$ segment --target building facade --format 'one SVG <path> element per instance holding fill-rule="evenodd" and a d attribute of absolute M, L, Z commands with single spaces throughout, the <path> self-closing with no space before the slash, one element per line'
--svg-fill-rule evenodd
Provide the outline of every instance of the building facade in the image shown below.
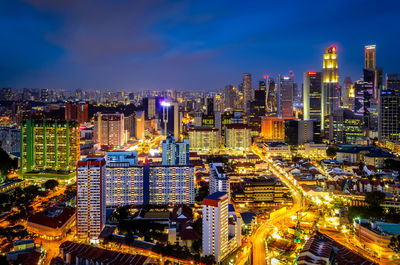
<path fill-rule="evenodd" d="M 94 117 L 94 138 L 96 142 L 100 144 L 101 148 L 107 150 L 111 150 L 124 145 L 125 143 L 125 137 L 124 114 L 118 113 L 103 113 L 97 112 Z"/>
<path fill-rule="evenodd" d="M 306 72 L 303 76 L 303 114 L 304 120 L 321 120 L 321 102 L 322 80 L 322 72 Z"/>
<path fill-rule="evenodd" d="M 77 213 L 76 217 L 77 227 L 77 235 L 79 239 L 87 240 L 88 239 L 94 242 L 96 242 L 104 226 L 106 217 L 106 206 L 105 163 L 105 159 L 97 157 L 98 158 L 85 158 L 79 161 L 77 165 Z"/>
<path fill-rule="evenodd" d="M 189 147 L 189 139 L 185 139 L 181 142 L 176 142 L 174 138 L 175 137 L 169 136 L 162 143 L 162 164 L 165 165 L 189 165 L 189 152 L 190 154 Z"/>
<path fill-rule="evenodd" d="M 226 125 L 225 141 L 226 147 L 229 150 L 240 151 L 245 151 L 250 149 L 252 143 L 251 134 L 251 130 L 249 126 L 245 124 L 228 124 L 230 125 Z"/>
<path fill-rule="evenodd" d="M 210 163 L 209 166 L 209 193 L 212 194 L 216 192 L 224 192 L 228 194 L 229 197 L 230 193 L 230 181 L 229 176 L 227 176 L 222 163 Z"/>
<path fill-rule="evenodd" d="M 204 153 L 213 153 L 218 151 L 219 150 L 218 139 L 219 130 L 215 128 L 203 127 L 196 127 L 188 130 L 190 146 L 190 150 L 195 152 Z"/>

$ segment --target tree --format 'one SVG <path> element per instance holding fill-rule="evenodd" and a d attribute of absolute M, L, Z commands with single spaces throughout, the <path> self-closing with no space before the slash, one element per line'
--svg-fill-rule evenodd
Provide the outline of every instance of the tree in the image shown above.
<path fill-rule="evenodd" d="M 331 157 L 332 158 L 336 156 L 337 151 L 337 147 L 336 146 L 332 146 L 332 145 L 328 147 L 326 151 L 327 156 Z"/>
<path fill-rule="evenodd" d="M 57 180 L 51 179 L 49 180 L 47 180 L 43 185 L 43 187 L 47 190 L 54 190 L 54 188 L 56 188 L 59 184 Z"/>
<path fill-rule="evenodd" d="M 374 191 L 370 192 L 367 192 L 365 196 L 365 200 L 370 208 L 380 208 L 380 206 L 385 200 L 385 193 L 378 191 Z"/>
<path fill-rule="evenodd" d="M 0 162 L 1 160 L 0 167 L 0 172 L 2 177 L 7 176 L 9 172 L 13 169 L 16 169 L 18 166 L 18 160 L 16 159 L 12 159 L 6 151 L 1 148 L 0 149 Z"/>
<path fill-rule="evenodd" d="M 201 262 L 206 264 L 207 265 L 212 265 L 217 264 L 215 260 L 215 259 L 214 255 L 209 255 L 201 258 Z"/>
<path fill-rule="evenodd" d="M 116 221 L 120 222 L 125 219 L 129 216 L 129 210 L 130 206 L 126 205 L 125 206 L 121 206 L 119 207 L 112 213 L 111 218 L 111 219 L 118 220 Z"/>
<path fill-rule="evenodd" d="M 7 256 L 1 255 L 0 256 L 0 264 L 4 264 L 5 265 L 10 264 L 7 258 L 5 257 Z"/>
<path fill-rule="evenodd" d="M 398 236 L 392 236 L 389 245 L 388 243 L 388 247 L 396 253 L 400 253 L 400 235 L 396 235 Z"/>

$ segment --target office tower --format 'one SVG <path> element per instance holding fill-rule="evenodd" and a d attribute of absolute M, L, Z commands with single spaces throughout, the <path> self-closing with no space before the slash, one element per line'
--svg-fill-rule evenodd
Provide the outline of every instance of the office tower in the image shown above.
<path fill-rule="evenodd" d="M 379 141 L 383 142 L 388 140 L 395 141 L 400 141 L 400 74 L 386 74 L 386 90 L 382 90 L 379 102 L 378 129 L 378 135 Z"/>
<path fill-rule="evenodd" d="M 266 113 L 270 115 L 278 114 L 277 113 L 277 87 L 273 79 L 268 76 L 266 86 Z"/>
<path fill-rule="evenodd" d="M 157 117 L 161 117 L 160 121 L 161 123 L 160 125 L 163 132 L 163 135 L 167 136 L 169 135 L 174 136 L 175 139 L 178 140 L 180 139 L 179 128 L 179 107 L 178 103 L 174 102 L 169 102 L 165 100 L 161 101 L 161 103 L 162 107 L 159 112 Z"/>
<path fill-rule="evenodd" d="M 214 98 L 212 97 L 208 97 L 206 100 L 206 105 L 207 109 L 206 112 L 207 110 L 207 115 L 212 115 L 214 112 Z"/>
<path fill-rule="evenodd" d="M 342 103 L 343 107 L 351 110 L 353 109 L 354 99 L 354 92 L 353 83 L 350 77 L 346 77 L 343 82 L 342 91 Z"/>
<path fill-rule="evenodd" d="M 201 127 L 202 125 L 202 119 L 203 113 L 200 111 L 196 111 L 195 114 L 195 122 L 194 126 L 197 127 Z"/>
<path fill-rule="evenodd" d="M 232 110 L 235 108 L 236 94 L 236 88 L 231 85 L 226 85 L 225 88 L 224 93 L 225 109 L 228 110 Z"/>
<path fill-rule="evenodd" d="M 314 142 L 314 134 L 315 130 L 314 126 L 315 126 L 314 122 L 318 122 L 319 121 L 309 120 L 285 120 L 285 142 L 289 145 L 302 145 L 306 143 L 309 143 Z"/>
<path fill-rule="evenodd" d="M 305 72 L 303 76 L 303 110 L 304 120 L 321 120 L 321 101 L 322 79 L 322 72 Z"/>
<path fill-rule="evenodd" d="M 143 111 L 137 111 L 135 115 L 135 136 L 137 140 L 144 140 L 145 132 L 145 115 Z"/>
<path fill-rule="evenodd" d="M 252 143 L 251 134 L 251 130 L 249 126 L 245 124 L 231 124 L 226 126 L 225 143 L 226 147 L 228 150 L 239 151 L 246 151 L 250 149 Z"/>
<path fill-rule="evenodd" d="M 88 104 L 80 103 L 66 103 L 65 106 L 65 120 L 78 121 L 76 122 L 82 123 L 89 122 L 88 113 Z"/>
<path fill-rule="evenodd" d="M 176 142 L 174 138 L 170 136 L 168 136 L 162 143 L 162 165 L 189 165 L 189 154 L 190 152 L 189 147 L 189 139 L 185 139 L 181 142 Z"/>
<path fill-rule="evenodd" d="M 250 102 L 250 111 L 248 117 L 248 124 L 256 131 L 260 131 L 261 123 L 261 117 L 265 115 L 266 105 L 265 107 L 266 101 L 266 90 L 256 89 L 254 92 L 255 96 L 255 100 L 254 100 Z"/>
<path fill-rule="evenodd" d="M 383 70 L 380 68 L 376 66 L 376 45 L 369 45 L 365 46 L 365 66 L 363 71 L 364 81 L 365 82 L 371 83 L 373 87 L 372 92 L 372 96 L 374 100 L 378 100 L 379 91 L 383 90 L 382 89 L 383 81 Z"/>
<path fill-rule="evenodd" d="M 124 152 L 115 151 L 106 153 L 106 168 L 105 172 L 106 202 L 106 207 L 117 207 L 127 205 L 140 205 L 144 204 L 144 196 L 143 192 L 144 182 L 143 175 L 144 167 L 138 166 L 138 156 L 137 152 Z"/>
<path fill-rule="evenodd" d="M 376 45 L 369 45 L 365 46 L 365 69 L 375 69 L 376 67 Z"/>
<path fill-rule="evenodd" d="M 77 161 L 80 159 L 80 138 L 79 123 L 72 121 L 61 121 L 43 120 L 37 121 L 31 120 L 21 121 L 21 172 L 24 174 L 33 171 L 42 171 L 47 169 L 69 171 L 75 171 Z"/>
<path fill-rule="evenodd" d="M 251 78 L 251 74 L 247 73 L 246 73 L 242 75 L 242 82 L 243 100 L 243 108 L 245 112 L 247 112 L 248 104 L 248 102 L 252 100 L 253 98 L 252 91 Z"/>
<path fill-rule="evenodd" d="M 216 192 L 223 192 L 228 194 L 229 197 L 230 193 L 230 180 L 225 171 L 222 163 L 210 163 L 209 166 L 209 194 L 212 194 Z"/>
<path fill-rule="evenodd" d="M 283 117 L 293 117 L 293 87 L 294 85 L 293 80 L 291 76 L 284 76 L 278 75 L 278 105 L 277 103 L 278 109 L 278 116 Z"/>
<path fill-rule="evenodd" d="M 217 263 L 221 261 L 229 251 L 228 224 L 228 205 L 229 201 L 228 194 L 223 192 L 217 192 L 212 194 L 205 198 L 202 205 L 203 209 L 202 226 L 202 248 L 204 256 L 214 255 L 215 259 Z"/>
<path fill-rule="evenodd" d="M 158 113 L 161 106 L 160 105 L 161 98 L 159 97 L 145 97 L 147 98 L 143 98 L 142 102 L 145 114 L 145 117 L 147 120 L 156 118 Z"/>
<path fill-rule="evenodd" d="M 332 46 L 325 49 L 325 53 L 323 56 L 322 82 L 321 105 L 321 129 L 324 130 L 325 128 L 325 121 L 326 117 L 330 115 L 339 108 L 340 100 L 340 88 L 338 84 L 339 80 L 339 74 L 337 60 L 336 47 Z"/>
<path fill-rule="evenodd" d="M 363 125 L 363 118 L 355 114 L 351 111 L 347 109 L 341 109 L 334 112 L 330 120 L 329 131 L 330 140 L 340 144 L 354 144 L 358 140 L 364 138 Z"/>
<path fill-rule="evenodd" d="M 77 227 L 77 235 L 80 240 L 85 240 L 90 239 L 91 242 L 96 242 L 104 226 L 106 217 L 105 174 L 105 162 L 104 158 L 85 158 L 79 161 L 76 168 L 77 174 L 77 215 L 76 219 Z"/>
<path fill-rule="evenodd" d="M 124 130 L 126 134 L 126 137 L 125 142 L 126 142 L 131 138 L 135 137 L 136 133 L 135 118 L 136 120 L 135 114 L 132 114 L 128 116 L 124 116 Z"/>
<path fill-rule="evenodd" d="M 354 87 L 355 96 L 354 101 L 354 114 L 358 115 L 359 116 L 363 119 L 363 128 L 367 131 L 367 135 L 368 137 L 368 132 L 371 126 L 370 125 L 370 121 L 371 103 L 373 100 L 373 83 L 364 81 L 363 80 L 359 80 L 355 82 Z"/>
<path fill-rule="evenodd" d="M 109 150 L 119 147 L 123 146 L 125 143 L 124 120 L 124 114 L 118 113 L 101 113 L 99 112 L 94 115 L 94 138 L 97 143 L 99 143 L 102 149 Z"/>
<path fill-rule="evenodd" d="M 205 127 L 195 127 L 188 130 L 190 146 L 190 150 L 195 152 L 204 153 L 213 153 L 219 151 L 218 137 L 219 131 L 219 130 L 215 128 Z"/>
<path fill-rule="evenodd" d="M 267 117 L 262 117 L 261 126 L 261 137 L 267 141 L 276 142 L 283 142 L 285 138 L 285 120 L 281 118 L 274 116 L 265 116 Z"/>

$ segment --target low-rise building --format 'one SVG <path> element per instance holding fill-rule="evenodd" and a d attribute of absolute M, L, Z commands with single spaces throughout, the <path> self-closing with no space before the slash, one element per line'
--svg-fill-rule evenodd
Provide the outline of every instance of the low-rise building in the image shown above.
<path fill-rule="evenodd" d="M 41 212 L 35 214 L 29 217 L 27 221 L 27 231 L 47 240 L 58 240 L 64 237 L 68 231 L 75 223 L 76 218 L 75 215 L 75 209 L 71 207 L 55 206 L 56 207 L 51 207 Z"/>
<path fill-rule="evenodd" d="M 276 178 L 272 177 L 269 178 L 265 177 L 258 177 L 260 178 L 245 179 L 242 188 L 235 192 L 232 196 L 233 201 L 241 206 L 256 207 L 261 207 L 278 206 L 284 204 L 285 202 L 284 194 L 288 193 L 289 189 L 280 181 Z"/>
<path fill-rule="evenodd" d="M 291 153 L 290 148 L 287 144 L 279 142 L 274 142 L 267 144 L 269 143 L 264 144 L 264 152 L 265 152 L 267 156 L 278 156 L 287 157 L 291 156 Z"/>

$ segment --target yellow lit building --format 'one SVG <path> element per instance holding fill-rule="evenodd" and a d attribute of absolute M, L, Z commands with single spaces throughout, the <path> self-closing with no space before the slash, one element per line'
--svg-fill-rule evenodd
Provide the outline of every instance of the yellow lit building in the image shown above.
<path fill-rule="evenodd" d="M 205 127 L 196 127 L 188 130 L 190 145 L 190 151 L 192 151 L 200 153 L 214 153 L 218 151 L 219 147 L 218 142 L 218 138 L 219 130 L 215 128 Z"/>
<path fill-rule="evenodd" d="M 226 125 L 225 143 L 228 150 L 239 151 L 246 151 L 250 149 L 252 143 L 251 140 L 251 130 L 249 126 L 245 124 L 228 124 L 230 125 Z"/>
<path fill-rule="evenodd" d="M 261 134 L 262 138 L 268 141 L 272 141 L 283 142 L 285 138 L 285 120 L 281 118 L 277 117 L 271 117 L 265 116 L 267 117 L 262 117 L 261 124 Z"/>
<path fill-rule="evenodd" d="M 325 117 L 329 115 L 339 108 L 340 98 L 340 88 L 338 84 L 339 80 L 339 75 L 337 59 L 336 48 L 335 46 L 327 47 L 323 56 L 322 82 L 321 109 L 321 129 L 325 129 Z"/>

